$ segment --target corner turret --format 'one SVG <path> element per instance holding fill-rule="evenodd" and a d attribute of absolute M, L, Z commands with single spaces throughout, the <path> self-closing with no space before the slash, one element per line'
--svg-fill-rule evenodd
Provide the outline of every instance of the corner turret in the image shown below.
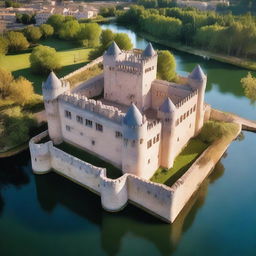
<path fill-rule="evenodd" d="M 142 56 L 146 58 L 150 58 L 156 55 L 156 53 L 151 43 L 148 43 L 147 47 L 145 49 L 142 53 Z"/>
<path fill-rule="evenodd" d="M 169 97 L 164 100 L 164 101 L 160 107 L 159 106 L 158 115 L 157 113 L 158 118 L 162 120 L 163 127 L 162 134 L 163 138 L 161 148 L 162 146 L 161 166 L 165 167 L 166 168 L 171 168 L 173 165 L 174 160 L 175 156 L 175 145 L 174 147 L 175 141 L 175 130 L 176 112 L 177 110 L 174 104 Z"/>
<path fill-rule="evenodd" d="M 124 173 L 131 173 L 140 176 L 144 166 L 144 143 L 145 143 L 144 139 L 146 132 L 146 123 L 144 122 L 143 117 L 141 113 L 134 103 L 129 108 L 123 120 L 123 136 L 124 142 L 123 140 L 124 145 L 122 148 L 122 169 Z"/>
<path fill-rule="evenodd" d="M 60 120 L 60 116 L 58 106 L 58 96 L 65 92 L 65 91 L 69 90 L 69 83 L 66 81 L 61 80 L 57 77 L 53 71 L 49 74 L 49 75 L 46 81 L 42 83 L 42 89 L 45 108 L 47 117 L 48 125 L 48 129 L 49 135 L 54 144 L 58 144 L 62 142 L 62 136 Z"/>
<path fill-rule="evenodd" d="M 143 122 L 142 119 L 142 115 L 139 110 L 133 102 L 131 106 L 128 110 L 123 120 L 124 124 L 130 127 L 134 127 L 141 126 Z"/>
<path fill-rule="evenodd" d="M 48 101 L 56 99 L 58 96 L 64 92 L 69 89 L 69 83 L 65 81 L 61 81 L 55 74 L 53 71 L 49 74 L 49 75 L 46 81 L 42 83 L 42 87 L 43 97 L 45 101 Z"/>
<path fill-rule="evenodd" d="M 112 56 L 118 56 L 121 52 L 120 48 L 118 46 L 114 41 L 109 47 L 105 53 L 105 55 Z"/>
<path fill-rule="evenodd" d="M 195 135 L 199 133 L 203 125 L 204 115 L 204 98 L 207 80 L 207 76 L 204 73 L 200 65 L 197 65 L 188 77 L 188 81 L 189 85 L 193 90 L 197 90 L 198 92 L 198 98 L 196 112 L 196 120 L 195 131 Z"/>
<path fill-rule="evenodd" d="M 190 73 L 189 78 L 195 80 L 199 81 L 203 81 L 205 78 L 206 80 L 206 76 L 203 71 L 200 65 L 198 64 L 197 64 L 193 71 Z"/>
<path fill-rule="evenodd" d="M 160 112 L 168 114 L 173 113 L 175 112 L 176 108 L 175 106 L 169 97 L 163 102 L 164 103 L 160 106 L 159 110 Z"/>
<path fill-rule="evenodd" d="M 115 61 L 118 60 L 120 55 L 122 55 L 122 52 L 118 46 L 114 41 L 105 52 L 103 56 L 103 60 L 104 66 L 107 65 L 109 67 L 114 67 L 115 65 Z"/>

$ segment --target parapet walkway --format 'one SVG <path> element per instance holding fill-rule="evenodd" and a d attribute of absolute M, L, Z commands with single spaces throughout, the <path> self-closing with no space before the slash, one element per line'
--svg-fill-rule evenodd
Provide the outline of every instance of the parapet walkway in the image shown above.
<path fill-rule="evenodd" d="M 232 122 L 240 124 L 242 126 L 242 130 L 253 131 L 251 132 L 256 132 L 256 121 L 254 121 L 244 118 L 232 113 L 224 112 L 212 108 L 211 111 L 211 119 L 217 120 L 220 121 Z"/>

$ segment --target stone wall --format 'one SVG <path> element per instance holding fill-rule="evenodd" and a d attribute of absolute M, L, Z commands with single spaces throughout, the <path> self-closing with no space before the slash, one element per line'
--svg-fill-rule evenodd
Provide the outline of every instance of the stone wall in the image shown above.
<path fill-rule="evenodd" d="M 59 104 L 65 103 L 69 103 L 71 105 L 76 106 L 77 109 L 87 110 L 88 111 L 107 117 L 107 118 L 116 122 L 121 123 L 124 116 L 124 113 L 123 113 L 116 107 L 103 104 L 101 101 L 97 101 L 93 99 L 89 99 L 85 96 L 77 94 L 67 92 L 59 96 Z"/>
<path fill-rule="evenodd" d="M 61 78 L 64 80 L 67 80 L 71 78 L 71 77 L 92 67 L 95 65 L 103 62 L 103 56 L 101 56 L 97 58 L 88 64 L 84 66 L 79 69 L 75 70 L 74 72 L 70 73 L 67 75 Z"/>
<path fill-rule="evenodd" d="M 104 85 L 104 77 L 103 73 L 92 78 L 76 87 L 72 90 L 72 93 L 76 93 L 84 96 L 88 98 L 92 98 L 100 95 L 103 93 Z"/>
<path fill-rule="evenodd" d="M 119 178 L 114 180 L 106 177 L 106 169 L 94 166 L 64 152 L 54 147 L 51 141 L 46 143 L 36 144 L 48 133 L 43 133 L 30 140 L 30 146 L 32 166 L 35 173 L 43 173 L 52 169 L 58 173 L 87 188 L 100 195 L 103 208 L 109 211 L 117 211 L 125 207 L 128 201 L 167 222 L 172 223 L 176 218 L 203 181 L 211 172 L 233 139 L 239 134 L 240 131 L 232 138 L 224 143 L 217 142 L 211 146 L 207 148 L 204 152 L 181 178 L 171 187 L 162 184 L 154 183 L 146 179 L 141 178 L 131 174 L 125 174 Z M 214 149 L 215 155 L 211 156 Z"/>

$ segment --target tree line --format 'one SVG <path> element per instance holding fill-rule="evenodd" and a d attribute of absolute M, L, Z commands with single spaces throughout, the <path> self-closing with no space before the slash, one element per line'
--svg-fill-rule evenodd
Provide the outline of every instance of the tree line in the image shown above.
<path fill-rule="evenodd" d="M 128 25 L 134 25 L 142 31 L 146 32 L 154 36 L 164 39 L 179 42 L 187 45 L 228 55 L 246 58 L 256 58 L 256 18 L 248 14 L 239 16 L 235 16 L 231 14 L 219 14 L 215 12 L 205 12 L 192 8 L 170 8 L 146 9 L 142 6 L 132 5 L 129 10 L 120 12 L 118 13 L 117 22 Z"/>

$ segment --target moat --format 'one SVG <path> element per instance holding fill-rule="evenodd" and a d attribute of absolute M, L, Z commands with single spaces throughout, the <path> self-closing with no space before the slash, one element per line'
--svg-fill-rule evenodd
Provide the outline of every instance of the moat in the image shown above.
<path fill-rule="evenodd" d="M 130 205 L 120 213 L 110 214 L 102 210 L 100 204 L 100 198 L 59 176 L 53 173 L 41 176 L 34 176 L 31 169 L 29 153 L 25 152 L 13 158 L 1 160 L 0 185 L 0 233 L 1 255 L 38 255 L 38 253 L 52 255 L 60 254 L 65 255 L 81 254 L 98 255 L 206 255 L 256 255 L 254 242 L 256 223 L 256 207 L 253 202 L 256 194 L 254 167 L 256 163 L 254 150 L 256 139 L 255 134 L 244 132 L 240 139 L 233 142 L 211 176 L 205 182 L 195 197 L 173 225 L 169 225 L 161 222 L 140 210 Z M 251 105 L 249 100 L 244 97 L 239 80 L 248 72 L 239 68 L 179 52 L 174 52 L 178 66 L 178 72 L 185 75 L 192 70 L 195 64 L 199 63 L 208 75 L 206 101 L 214 107 L 226 111 L 230 111 L 250 119 L 255 119 L 255 106 Z M 123 32 L 128 33 L 133 39 L 137 48 L 144 48 L 147 42 L 141 38 L 136 37 L 134 33 L 124 28 L 119 28 Z M 113 25 L 103 25 L 114 29 L 118 29 Z M 158 49 L 163 49 L 158 45 L 153 46 Z M 187 213 L 191 206 L 192 210 Z"/>

